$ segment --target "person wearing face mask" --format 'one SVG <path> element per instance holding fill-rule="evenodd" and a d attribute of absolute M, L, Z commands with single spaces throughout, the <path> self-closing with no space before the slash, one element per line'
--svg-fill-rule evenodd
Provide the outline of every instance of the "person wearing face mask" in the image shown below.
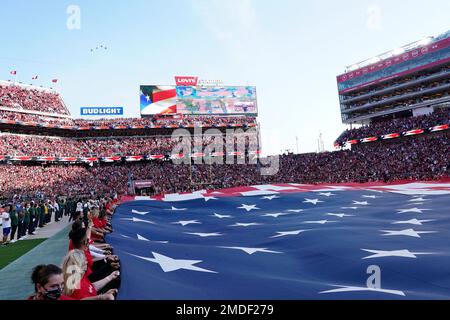
<path fill-rule="evenodd" d="M 64 279 L 63 276 L 62 271 L 59 267 L 55 265 L 50 264 L 48 265 L 39 265 L 34 268 L 31 278 L 33 283 L 35 287 L 35 293 L 28 298 L 28 300 L 75 300 L 63 294 Z"/>

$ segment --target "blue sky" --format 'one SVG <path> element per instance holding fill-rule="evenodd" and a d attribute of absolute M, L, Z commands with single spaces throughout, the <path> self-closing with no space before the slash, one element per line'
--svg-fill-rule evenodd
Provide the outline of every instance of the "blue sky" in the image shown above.
<path fill-rule="evenodd" d="M 81 107 L 123 105 L 127 116 L 139 116 L 139 84 L 173 84 L 175 75 L 196 75 L 204 79 L 220 79 L 228 85 L 257 85 L 263 151 L 269 155 L 290 149 L 296 151 L 296 136 L 298 136 L 300 152 L 315 151 L 320 130 L 327 149 L 332 149 L 332 143 L 344 128 L 340 120 L 336 81 L 336 76 L 344 71 L 343 67 L 431 35 L 436 35 L 450 29 L 450 2 L 434 0 L 387 1 L 344 0 L 340 1 L 262 0 L 153 0 L 89 0 L 58 1 L 50 0 L 3 1 L 0 13 L 0 26 L 2 33 L 0 56 L 0 79 L 10 79 L 9 70 L 18 70 L 18 81 L 30 83 L 32 75 L 39 75 L 38 85 L 50 86 L 50 79 L 59 78 L 57 87 L 74 116 L 78 118 Z M 71 4 L 80 8 L 80 29 L 69 30 L 66 22 L 72 16 L 66 12 Z M 108 50 L 91 53 L 90 49 L 102 45 L 108 46 Z"/>

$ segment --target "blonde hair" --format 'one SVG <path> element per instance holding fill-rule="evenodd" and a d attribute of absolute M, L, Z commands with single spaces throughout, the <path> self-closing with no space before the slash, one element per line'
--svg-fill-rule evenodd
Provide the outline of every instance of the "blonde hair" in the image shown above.
<path fill-rule="evenodd" d="M 85 273 L 85 268 L 87 264 L 86 257 L 84 251 L 80 250 L 72 250 L 64 257 L 61 268 L 63 272 L 64 282 L 64 294 L 68 296 L 72 295 L 75 289 L 79 289 L 81 280 Z"/>
<path fill-rule="evenodd" d="M 93 208 L 90 212 L 92 218 L 98 218 L 99 214 L 99 209 L 97 208 Z"/>

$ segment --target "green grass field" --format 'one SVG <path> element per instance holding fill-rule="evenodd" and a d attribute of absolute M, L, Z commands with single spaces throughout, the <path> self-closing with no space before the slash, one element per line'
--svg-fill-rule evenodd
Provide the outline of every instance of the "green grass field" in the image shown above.
<path fill-rule="evenodd" d="M 34 240 L 25 240 L 19 241 L 15 243 L 4 246 L 0 246 L 0 270 L 32 249 L 47 239 L 36 239 Z"/>

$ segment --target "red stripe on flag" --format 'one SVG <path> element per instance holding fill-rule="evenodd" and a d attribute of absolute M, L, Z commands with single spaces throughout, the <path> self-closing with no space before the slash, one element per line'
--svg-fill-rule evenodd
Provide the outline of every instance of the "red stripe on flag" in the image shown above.
<path fill-rule="evenodd" d="M 176 98 L 176 89 L 170 89 L 172 90 L 167 90 L 153 93 L 153 97 L 154 103 L 165 100 L 173 98 Z"/>

